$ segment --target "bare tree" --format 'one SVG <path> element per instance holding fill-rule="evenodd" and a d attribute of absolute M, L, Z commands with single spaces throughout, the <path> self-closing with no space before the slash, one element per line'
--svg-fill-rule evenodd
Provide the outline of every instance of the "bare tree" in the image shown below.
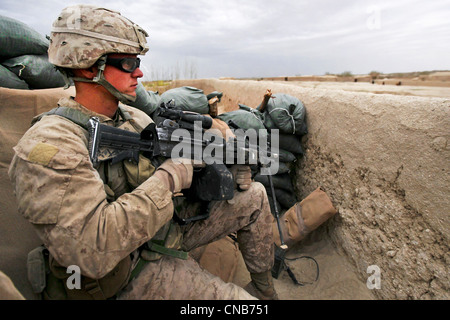
<path fill-rule="evenodd" d="M 197 64 L 194 60 L 186 58 L 181 67 L 178 60 L 173 66 L 168 66 L 160 65 L 157 67 L 152 66 L 150 74 L 150 81 L 170 80 L 174 80 L 182 78 L 187 79 L 193 79 L 197 78 Z"/>

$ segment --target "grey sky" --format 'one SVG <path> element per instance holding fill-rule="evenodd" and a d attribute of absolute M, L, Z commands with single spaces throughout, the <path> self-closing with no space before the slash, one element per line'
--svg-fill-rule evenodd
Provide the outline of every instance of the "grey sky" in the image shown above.
<path fill-rule="evenodd" d="M 119 11 L 125 16 L 141 26 L 149 33 L 150 52 L 143 58 L 143 69 L 148 80 L 178 72 L 180 77 L 186 76 L 185 68 L 192 66 L 198 78 L 217 77 L 255 77 L 284 76 L 349 72 L 356 74 L 367 73 L 374 70 L 387 73 L 450 69 L 450 0 L 381 0 L 343 0 L 339 1 L 323 0 L 310 1 L 300 0 L 271 1 L 267 0 L 221 0 L 192 0 L 188 1 L 168 0 L 123 1 L 119 0 L 103 1 L 84 0 L 83 3 L 95 4 Z M 80 1 L 64 1 L 48 0 L 34 1 L 0 0 L 0 14 L 20 20 L 44 35 L 50 33 L 51 25 L 62 9 Z"/>

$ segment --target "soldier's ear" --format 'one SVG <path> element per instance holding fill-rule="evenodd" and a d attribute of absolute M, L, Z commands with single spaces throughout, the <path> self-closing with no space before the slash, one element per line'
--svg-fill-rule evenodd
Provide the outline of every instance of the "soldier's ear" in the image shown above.
<path fill-rule="evenodd" d="M 84 69 L 73 69 L 73 72 L 76 77 L 79 77 L 89 79 L 93 79 L 97 74 L 98 69 L 96 66 L 92 66 L 92 67 Z"/>

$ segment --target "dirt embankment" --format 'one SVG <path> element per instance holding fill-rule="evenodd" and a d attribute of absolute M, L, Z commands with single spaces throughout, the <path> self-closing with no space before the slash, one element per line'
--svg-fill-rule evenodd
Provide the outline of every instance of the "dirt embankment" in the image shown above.
<path fill-rule="evenodd" d="M 346 83 L 355 83 L 385 85 L 388 87 L 393 85 L 398 86 L 414 86 L 427 87 L 428 89 L 445 88 L 450 88 L 450 71 L 425 71 L 421 72 L 398 73 L 388 74 L 384 74 L 376 72 L 372 72 L 371 74 L 353 75 L 350 73 L 344 73 L 340 75 L 332 75 L 330 74 L 321 76 L 313 75 L 300 76 L 278 77 L 261 78 L 253 79 L 251 80 L 268 81 L 302 82 L 303 85 L 307 85 L 312 82 L 317 83 L 334 83 L 340 86 Z M 396 91 L 399 92 L 403 91 L 403 89 Z"/>
<path fill-rule="evenodd" d="M 287 275 L 276 281 L 284 299 L 310 298 L 322 299 L 357 299 L 361 298 L 396 299 L 448 299 L 450 290 L 449 271 L 450 258 L 449 245 L 450 219 L 448 209 L 450 205 L 449 167 L 450 153 L 450 100 L 445 98 L 423 97 L 408 95 L 376 94 L 365 92 L 353 92 L 349 90 L 313 88 L 285 82 L 247 81 L 207 79 L 208 80 L 175 81 L 174 86 L 188 85 L 203 89 L 207 93 L 217 90 L 223 92 L 222 105 L 224 111 L 236 109 L 239 102 L 255 108 L 259 104 L 266 89 L 295 96 L 302 100 L 306 107 L 309 133 L 305 139 L 306 156 L 298 160 L 293 178 L 299 200 L 303 199 L 319 185 L 324 186 L 340 213 L 291 250 L 290 255 L 307 254 L 318 258 L 322 270 L 319 282 L 305 289 L 294 288 Z M 374 265 L 380 272 L 380 289 L 368 290 L 366 282 L 373 272 Z M 298 272 L 312 269 L 300 267 L 297 260 L 294 265 Z"/>
<path fill-rule="evenodd" d="M 174 87 L 188 85 L 203 89 L 207 93 L 218 90 L 224 93 L 221 104 L 222 111 L 236 110 L 239 102 L 254 107 L 259 104 L 266 89 L 272 89 L 273 93 L 288 93 L 304 101 L 307 111 L 308 134 L 304 140 L 305 156 L 297 160 L 292 176 L 298 199 L 302 199 L 319 186 L 323 186 L 340 212 L 288 251 L 288 257 L 293 258 L 304 255 L 311 256 L 318 262 L 320 272 L 318 281 L 306 286 L 295 286 L 285 272 L 274 282 L 281 299 L 448 299 L 450 290 L 448 266 L 450 262 L 449 243 L 450 220 L 448 210 L 450 206 L 449 166 L 450 154 L 450 103 L 449 99 L 428 97 L 429 93 L 421 96 L 362 92 L 345 83 L 345 89 L 315 86 L 285 82 L 239 81 L 207 79 L 173 82 Z M 41 243 L 26 220 L 17 214 L 11 185 L 7 176 L 7 168 L 12 155 L 12 147 L 28 127 L 32 116 L 43 111 L 37 107 L 55 105 L 58 94 L 49 89 L 37 96 L 31 91 L 21 92 L 24 96 L 20 99 L 9 89 L 3 89 L 2 102 L 11 106 L 1 109 L 0 149 L 4 150 L 0 163 L 0 177 L 6 184 L 1 190 L 2 257 L 0 269 L 10 276 L 26 298 L 32 297 L 26 278 L 26 253 Z M 288 262 L 300 282 L 313 281 L 316 267 L 308 258 Z M 233 281 L 243 286 L 248 282 L 248 275 L 241 261 Z M 378 267 L 380 288 L 365 285 L 374 275 L 373 266 Z M 385 86 L 385 90 L 391 90 L 393 86 Z"/>

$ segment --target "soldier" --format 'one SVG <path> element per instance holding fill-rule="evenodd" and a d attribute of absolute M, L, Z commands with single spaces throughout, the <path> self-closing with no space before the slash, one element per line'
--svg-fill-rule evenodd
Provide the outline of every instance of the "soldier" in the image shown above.
<path fill-rule="evenodd" d="M 146 40 L 147 32 L 117 12 L 88 5 L 78 5 L 64 9 L 54 23 L 48 52 L 50 61 L 69 78 L 73 79 L 76 91 L 75 97 L 60 99 L 57 108 L 37 117 L 14 149 L 15 153 L 8 173 L 15 188 L 19 212 L 33 225 L 44 245 L 29 254 L 33 261 L 42 257 L 41 266 L 47 265 L 50 271 L 46 276 L 42 274 L 43 267 L 29 270 L 36 290 L 46 299 L 251 299 L 277 299 L 270 272 L 273 262 L 272 218 L 264 186 L 252 181 L 249 167 L 235 165 L 232 169 L 237 184 L 246 191 L 236 191 L 233 200 L 214 202 L 208 219 L 182 226 L 172 220 L 175 206 L 181 218 L 194 215 L 199 208 L 199 203 L 187 203 L 176 195 L 182 190 L 190 187 L 193 173 L 192 162 L 176 163 L 169 158 L 158 167 L 141 155 L 138 163 L 127 160 L 113 164 L 107 148 L 100 153 L 101 163 L 94 168 L 88 154 L 88 132 L 85 125 L 90 116 L 98 117 L 101 123 L 140 133 L 152 120 L 146 114 L 125 104 L 135 99 L 138 80 L 142 75 L 138 56 L 148 52 Z M 235 232 L 252 280 L 245 289 L 223 281 L 203 270 L 186 252 Z M 69 284 L 68 266 L 79 268 L 81 275 L 81 288 Z M 45 277 L 45 286 L 39 285 Z"/>

